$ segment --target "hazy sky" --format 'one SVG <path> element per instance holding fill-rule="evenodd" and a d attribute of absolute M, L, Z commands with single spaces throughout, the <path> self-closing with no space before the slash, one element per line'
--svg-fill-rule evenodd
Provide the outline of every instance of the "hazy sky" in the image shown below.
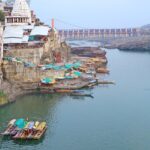
<path fill-rule="evenodd" d="M 124 27 L 137 27 L 145 24 L 149 24 L 150 22 L 150 0 L 31 0 L 31 8 L 34 9 L 38 17 L 43 21 L 47 23 L 47 24 L 51 24 L 50 23 L 51 18 L 56 18 L 71 24 L 86 28 L 103 28 Z M 61 28 L 73 28 L 73 26 L 60 23 L 56 20 L 56 27 Z"/>

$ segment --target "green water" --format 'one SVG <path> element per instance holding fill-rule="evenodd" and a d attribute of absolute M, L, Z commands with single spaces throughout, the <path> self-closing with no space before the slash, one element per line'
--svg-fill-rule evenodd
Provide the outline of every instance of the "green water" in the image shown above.
<path fill-rule="evenodd" d="M 48 129 L 44 137 L 39 142 L 31 141 L 14 141 L 9 138 L 4 139 L 0 136 L 0 149 L 5 150 L 146 150 L 150 149 L 150 53 L 143 53 L 121 52 L 117 50 L 110 50 L 107 55 L 109 63 L 108 66 L 111 72 L 109 76 L 105 76 L 106 79 L 111 79 L 116 81 L 116 85 L 104 86 L 98 86 L 91 90 L 95 99 L 87 97 L 83 98 L 79 97 L 72 97 L 65 95 L 30 95 L 21 97 L 14 103 L 1 108 L 0 109 L 0 131 L 3 131 L 9 120 L 13 118 L 27 117 L 31 120 L 45 120 L 48 124 Z"/>

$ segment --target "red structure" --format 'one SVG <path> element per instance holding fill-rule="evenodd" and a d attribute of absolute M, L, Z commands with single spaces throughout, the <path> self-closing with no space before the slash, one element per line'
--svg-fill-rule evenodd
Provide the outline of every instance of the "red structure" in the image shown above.
<path fill-rule="evenodd" d="M 52 19 L 51 24 L 52 29 L 56 28 L 55 27 L 55 23 L 54 19 Z"/>

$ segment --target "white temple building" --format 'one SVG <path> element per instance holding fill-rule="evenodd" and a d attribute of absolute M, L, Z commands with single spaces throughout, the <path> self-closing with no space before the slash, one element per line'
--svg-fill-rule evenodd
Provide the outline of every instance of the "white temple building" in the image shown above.
<path fill-rule="evenodd" d="M 27 25 L 32 24 L 31 10 L 30 9 L 28 4 L 26 0 L 16 0 L 13 6 L 13 9 L 10 16 L 6 16 L 5 19 L 5 23 L 6 27 L 8 25 Z"/>

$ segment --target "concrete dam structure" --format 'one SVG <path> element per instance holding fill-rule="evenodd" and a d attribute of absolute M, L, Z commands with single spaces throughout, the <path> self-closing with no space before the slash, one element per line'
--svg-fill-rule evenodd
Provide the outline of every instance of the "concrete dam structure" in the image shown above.
<path fill-rule="evenodd" d="M 140 28 L 122 28 L 120 29 L 64 29 L 58 30 L 59 34 L 60 37 L 65 40 L 78 39 L 108 39 L 121 38 L 132 37 L 136 37 L 140 35 Z"/>

